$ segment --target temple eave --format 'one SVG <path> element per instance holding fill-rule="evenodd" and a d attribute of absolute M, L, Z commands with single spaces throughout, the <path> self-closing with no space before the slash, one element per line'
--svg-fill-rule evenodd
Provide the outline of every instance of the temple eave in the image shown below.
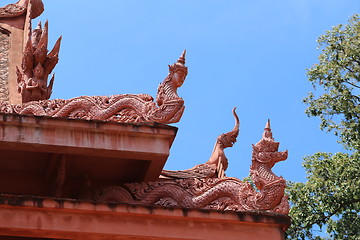
<path fill-rule="evenodd" d="M 225 239 L 229 240 L 247 238 L 249 231 L 253 233 L 253 239 L 281 239 L 282 231 L 290 225 L 290 220 L 289 216 L 260 212 L 241 212 L 189 209 L 135 206 L 126 204 L 105 203 L 99 203 L 66 199 L 58 199 L 20 196 L 0 195 L 0 203 L 2 210 L 0 217 L 0 235 L 11 235 L 14 231 L 25 237 L 42 237 L 64 239 L 80 235 L 82 239 L 150 239 L 197 239 Z M 15 210 L 17 215 L 11 214 Z M 260 225 L 262 230 L 258 231 Z"/>
<path fill-rule="evenodd" d="M 103 184 L 114 184 L 131 181 L 156 181 L 169 155 L 169 151 L 178 128 L 156 123 L 120 123 L 91 120 L 72 119 L 12 114 L 0 114 L 1 125 L 0 130 L 0 153 L 2 157 L 2 167 L 0 171 L 0 182 L 3 192 L 44 196 L 52 196 L 49 190 L 57 184 L 62 193 L 59 197 L 71 197 L 77 188 L 81 189 L 85 177 Z M 9 181 L 15 183 L 9 185 Z"/>

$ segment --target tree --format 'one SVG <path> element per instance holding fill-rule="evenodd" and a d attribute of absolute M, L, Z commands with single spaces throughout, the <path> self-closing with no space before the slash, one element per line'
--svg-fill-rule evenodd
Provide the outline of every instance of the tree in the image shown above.
<path fill-rule="evenodd" d="M 358 15 L 354 15 L 346 25 L 338 25 L 318 39 L 319 47 L 322 51 L 319 57 L 319 63 L 309 69 L 307 75 L 317 94 L 310 92 L 304 101 L 308 106 L 306 113 L 310 116 L 320 117 L 321 121 L 320 129 L 335 133 L 339 138 L 339 142 L 347 149 L 348 153 L 317 153 L 311 156 L 305 157 L 303 165 L 307 173 L 307 181 L 303 183 L 290 183 L 288 189 L 289 198 L 292 206 L 290 214 L 292 218 L 292 225 L 287 232 L 287 239 L 337 239 L 359 239 L 360 229 L 360 103 L 360 23 Z M 324 237 L 322 230 L 326 230 L 328 237 Z"/>
<path fill-rule="evenodd" d="M 318 39 L 319 46 L 323 52 L 319 57 L 319 64 L 314 65 L 308 72 L 309 80 L 315 89 L 320 88 L 321 95 L 316 97 L 314 93 L 309 93 L 308 97 L 303 101 L 310 105 L 306 111 L 309 116 L 319 116 L 321 120 L 321 130 L 333 131 L 335 135 L 340 137 L 340 141 L 346 148 L 360 150 L 360 105 L 359 107 L 360 99 L 360 25 L 358 14 L 349 19 L 349 24 L 336 26 Z"/>

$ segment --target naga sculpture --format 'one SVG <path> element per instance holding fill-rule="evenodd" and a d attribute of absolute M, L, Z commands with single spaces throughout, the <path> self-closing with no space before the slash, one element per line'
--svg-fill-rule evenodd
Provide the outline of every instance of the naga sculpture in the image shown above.
<path fill-rule="evenodd" d="M 287 151 L 278 152 L 279 143 L 273 140 L 269 121 L 266 126 L 262 139 L 253 147 L 252 163 L 250 172 L 252 179 L 256 186 L 257 190 L 253 188 L 251 184 L 240 180 L 236 178 L 226 177 L 202 177 L 166 179 L 160 179 L 156 182 L 128 183 L 121 186 L 114 186 L 105 188 L 102 192 L 95 197 L 95 200 L 105 202 L 114 202 L 152 206 L 192 208 L 240 211 L 262 211 L 283 214 L 288 214 L 289 210 L 288 198 L 284 194 L 286 183 L 284 179 L 275 175 L 271 170 L 275 163 L 287 159 Z"/>
<path fill-rule="evenodd" d="M 48 41 L 48 21 L 46 21 L 43 30 L 40 22 L 35 30 L 32 30 L 30 23 L 29 35 L 26 43 L 22 61 L 21 70 L 17 67 L 18 85 L 18 91 L 21 95 L 23 104 L 31 101 L 46 100 L 50 98 L 52 92 L 52 88 L 54 80 L 54 74 L 53 74 L 48 87 L 47 84 L 48 77 L 58 62 L 58 56 L 60 48 L 61 36 L 56 42 L 52 50 L 49 54 L 47 49 Z"/>
<path fill-rule="evenodd" d="M 205 164 L 200 164 L 190 169 L 178 171 L 163 170 L 161 174 L 161 178 L 179 179 L 190 178 L 197 178 L 212 177 L 223 178 L 225 175 L 225 171 L 228 166 L 228 160 L 224 153 L 224 149 L 233 146 L 239 133 L 239 120 L 234 107 L 233 113 L 235 120 L 235 125 L 232 131 L 222 134 L 217 138 L 212 154 L 209 159 Z"/>
<path fill-rule="evenodd" d="M 169 74 L 159 86 L 155 104 L 153 97 L 146 94 L 127 94 L 108 96 L 83 96 L 67 100 L 59 99 L 34 101 L 22 104 L 14 105 L 4 102 L 0 102 L 0 112 L 6 113 L 29 114 L 41 116 L 76 118 L 90 120 L 94 119 L 99 120 L 121 122 L 135 122 L 133 123 L 145 122 L 174 123 L 180 120 L 184 110 L 184 101 L 177 93 L 177 89 L 182 86 L 187 74 L 187 68 L 185 65 L 185 54 L 185 50 L 175 64 L 169 65 Z"/>

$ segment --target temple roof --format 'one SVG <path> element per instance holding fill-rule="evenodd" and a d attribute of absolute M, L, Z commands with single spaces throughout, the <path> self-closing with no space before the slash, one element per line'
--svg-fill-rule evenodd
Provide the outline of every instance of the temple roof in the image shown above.
<path fill-rule="evenodd" d="M 229 163 L 224 149 L 233 146 L 239 133 L 239 119 L 234 109 L 235 126 L 231 132 L 221 134 L 217 139 L 209 161 L 189 169 L 180 171 L 163 171 L 163 178 L 158 179 L 168 156 L 177 131 L 176 127 L 165 125 L 179 122 L 185 109 L 185 100 L 180 97 L 177 90 L 184 84 L 189 69 L 185 64 L 185 49 L 175 62 L 169 66 L 169 73 L 158 86 L 157 95 L 153 97 L 147 94 L 118 94 L 110 96 L 81 96 L 70 99 L 50 99 L 54 78 L 53 76 L 48 84 L 48 77 L 57 63 L 61 38 L 56 42 L 52 51 L 47 50 L 48 34 L 48 23 L 32 30 L 31 19 L 41 12 L 42 0 L 22 0 L 16 3 L 0 9 L 7 17 L 0 17 L 0 21 L 22 23 L 20 34 L 15 34 L 11 31 L 3 31 L 3 42 L 9 43 L 10 49 L 3 55 L 10 56 L 13 52 L 22 57 L 15 60 L 8 56 L 9 79 L 5 79 L 9 87 L 8 91 L 15 96 L 0 100 L 0 153 L 2 157 L 0 161 L 0 193 L 93 201 L 100 203 L 122 203 L 131 205 L 152 207 L 161 206 L 172 208 L 214 210 L 241 212 L 246 211 L 259 211 L 271 213 L 289 214 L 289 205 L 287 197 L 284 193 L 287 181 L 271 172 L 274 164 L 287 158 L 287 151 L 278 152 L 279 143 L 274 141 L 268 121 L 262 139 L 253 148 L 250 172 L 255 188 L 249 183 L 225 175 Z"/>

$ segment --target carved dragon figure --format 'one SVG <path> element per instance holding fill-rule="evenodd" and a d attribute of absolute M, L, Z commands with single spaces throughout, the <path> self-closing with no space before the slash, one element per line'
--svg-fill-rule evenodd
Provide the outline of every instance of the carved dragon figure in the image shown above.
<path fill-rule="evenodd" d="M 46 21 L 43 30 L 40 22 L 35 30 L 32 30 L 30 23 L 29 35 L 26 43 L 22 61 L 21 70 L 17 66 L 18 86 L 18 91 L 22 96 L 22 102 L 24 103 L 32 101 L 45 100 L 49 99 L 51 95 L 54 78 L 54 73 L 52 76 L 49 86 L 47 84 L 48 77 L 58 62 L 58 56 L 60 48 L 61 36 L 56 42 L 52 51 L 48 54 L 47 46 L 48 44 L 48 21 Z"/>
<path fill-rule="evenodd" d="M 235 120 L 235 125 L 232 131 L 220 135 L 217 139 L 212 153 L 209 159 L 206 163 L 197 165 L 191 169 L 176 171 L 163 170 L 160 177 L 163 178 L 177 179 L 184 178 L 197 178 L 212 177 L 223 178 L 225 175 L 225 171 L 228 166 L 228 160 L 224 153 L 224 149 L 233 146 L 239 133 L 239 126 L 240 124 L 239 119 L 236 113 L 236 108 L 232 109 Z"/>
<path fill-rule="evenodd" d="M 272 133 L 270 126 L 270 120 L 268 120 L 267 124 L 266 124 L 262 138 L 256 145 L 253 145 L 252 164 L 250 168 L 250 172 L 252 179 L 256 186 L 259 191 L 254 197 L 256 204 L 257 205 L 265 207 L 274 207 L 273 204 L 275 202 L 279 202 L 282 200 L 284 191 L 286 186 L 286 181 L 281 177 L 276 176 L 271 169 L 277 162 L 286 160 L 288 156 L 288 151 L 278 152 L 279 142 L 275 142 L 273 138 Z"/>
<path fill-rule="evenodd" d="M 187 75 L 187 68 L 185 65 L 185 49 L 181 56 L 176 63 L 169 65 L 169 74 L 159 86 L 155 104 L 153 97 L 146 94 L 127 94 L 108 96 L 84 96 L 66 100 L 59 99 L 51 100 L 34 101 L 17 105 L 12 105 L 5 102 L 0 102 L 0 112 L 8 113 L 27 114 L 31 114 L 39 116 L 78 118 L 89 120 L 93 119 L 100 120 L 122 122 L 145 122 L 174 123 L 180 120 L 184 110 L 184 102 L 182 98 L 177 95 L 177 88 L 181 87 Z"/>
<path fill-rule="evenodd" d="M 284 214 L 288 214 L 289 210 L 289 206 L 287 196 L 284 196 L 285 180 L 281 177 L 277 177 L 271 170 L 275 163 L 287 159 L 287 151 L 281 152 L 277 152 L 279 144 L 273 140 L 269 123 L 268 121 L 262 138 L 253 148 L 253 153 L 251 171 L 251 175 L 254 182 L 258 189 L 256 190 L 247 182 L 243 182 L 236 178 L 225 177 L 221 178 L 204 177 L 196 178 L 159 179 L 159 181 L 146 183 L 130 183 L 120 186 L 116 186 L 105 188 L 96 198 L 97 201 L 116 202 L 154 206 L 210 209 L 240 211 L 263 211 Z"/>

